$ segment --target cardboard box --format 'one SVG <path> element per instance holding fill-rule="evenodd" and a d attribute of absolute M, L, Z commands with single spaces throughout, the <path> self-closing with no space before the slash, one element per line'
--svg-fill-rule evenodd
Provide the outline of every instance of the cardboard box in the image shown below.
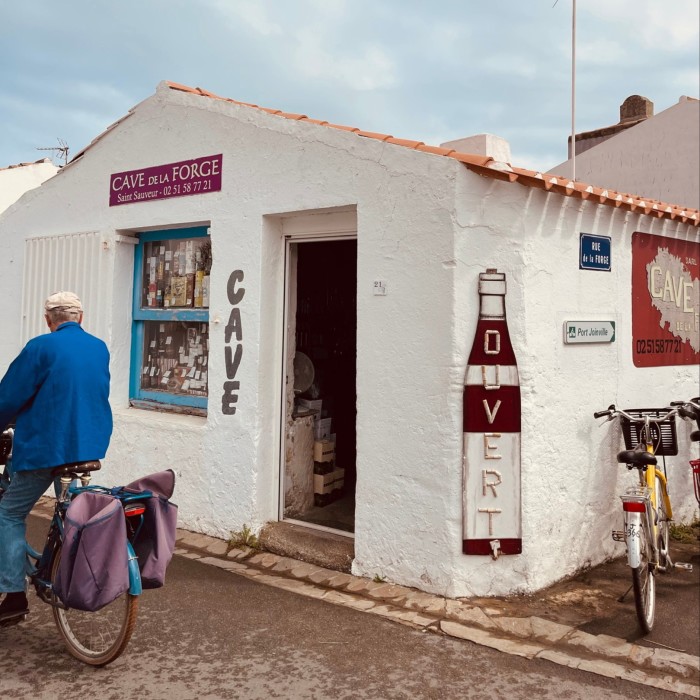
<path fill-rule="evenodd" d="M 338 468 L 326 474 L 314 474 L 314 493 L 321 495 L 325 494 L 329 494 L 333 492 L 342 490 L 344 483 L 344 469 Z"/>
<path fill-rule="evenodd" d="M 320 419 L 321 415 L 322 405 L 322 399 L 317 399 L 315 400 L 300 398 L 297 401 L 297 405 L 301 408 L 305 408 L 303 409 L 318 411 L 318 413 L 314 419 Z"/>
<path fill-rule="evenodd" d="M 329 416 L 328 418 L 324 418 L 314 421 L 314 438 L 316 441 L 325 439 L 329 437 L 331 433 L 331 420 L 332 420 Z"/>
<path fill-rule="evenodd" d="M 315 462 L 327 462 L 335 459 L 335 443 L 326 439 L 321 440 L 314 441 L 314 447 L 313 456 Z"/>

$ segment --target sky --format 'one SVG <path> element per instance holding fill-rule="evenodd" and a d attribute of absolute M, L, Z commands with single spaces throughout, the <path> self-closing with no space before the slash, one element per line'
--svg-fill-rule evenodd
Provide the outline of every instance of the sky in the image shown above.
<path fill-rule="evenodd" d="M 206 89 L 224 97 L 434 145 L 476 134 L 495 134 L 509 141 L 513 165 L 545 171 L 566 160 L 572 121 L 572 0 L 168 0 L 0 0 L 0 167 L 51 157 L 60 162 L 53 152 L 36 150 L 65 142 L 74 155 L 131 108 L 154 93 L 158 82 L 166 80 Z M 576 132 L 617 124 L 621 102 L 634 93 L 650 98 L 657 113 L 675 105 L 682 95 L 700 97 L 698 0 L 578 0 L 576 7 Z"/>

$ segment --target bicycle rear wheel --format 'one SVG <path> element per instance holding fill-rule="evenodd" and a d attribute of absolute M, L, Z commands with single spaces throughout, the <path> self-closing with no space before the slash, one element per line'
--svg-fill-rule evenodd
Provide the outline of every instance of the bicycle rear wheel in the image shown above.
<path fill-rule="evenodd" d="M 92 612 L 52 607 L 54 620 L 70 654 L 84 663 L 94 666 L 103 666 L 109 664 L 121 655 L 129 641 L 135 626 L 138 609 L 138 598 L 127 592 L 99 611 Z M 51 566 L 51 581 L 54 582 L 59 563 L 61 548 L 58 547 Z"/>
<path fill-rule="evenodd" d="M 639 623 L 644 633 L 650 633 L 654 625 L 655 613 L 655 568 L 650 559 L 650 536 L 646 522 L 640 529 L 639 543 L 640 551 L 640 565 L 632 570 L 632 574 L 635 606 Z"/>

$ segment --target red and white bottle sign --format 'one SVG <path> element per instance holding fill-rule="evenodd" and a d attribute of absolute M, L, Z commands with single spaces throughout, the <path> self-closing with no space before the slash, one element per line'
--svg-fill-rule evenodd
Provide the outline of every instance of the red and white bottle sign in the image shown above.
<path fill-rule="evenodd" d="M 506 276 L 492 268 L 479 275 L 480 310 L 475 339 L 468 361 L 463 398 L 463 428 L 464 438 L 463 471 L 463 553 L 471 555 L 490 555 L 496 558 L 501 554 L 520 554 L 522 550 L 521 519 L 521 401 L 517 366 L 507 326 L 505 308 Z"/>

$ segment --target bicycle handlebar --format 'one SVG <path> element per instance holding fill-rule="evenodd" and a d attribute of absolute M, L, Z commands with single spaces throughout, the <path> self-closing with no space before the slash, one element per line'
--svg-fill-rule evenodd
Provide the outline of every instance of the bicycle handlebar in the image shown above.
<path fill-rule="evenodd" d="M 677 407 L 678 415 L 687 420 L 696 420 L 700 426 L 700 397 L 696 397 L 685 401 L 674 401 L 669 405 Z"/>
<path fill-rule="evenodd" d="M 679 410 L 676 408 L 669 408 L 668 413 L 662 416 L 652 417 L 647 415 L 643 416 L 634 416 L 621 409 L 617 408 L 612 403 L 607 410 L 595 412 L 593 418 L 600 418 L 606 416 L 611 420 L 623 416 L 631 422 L 641 424 L 645 424 L 647 421 L 653 423 L 661 423 L 678 414 Z"/>

